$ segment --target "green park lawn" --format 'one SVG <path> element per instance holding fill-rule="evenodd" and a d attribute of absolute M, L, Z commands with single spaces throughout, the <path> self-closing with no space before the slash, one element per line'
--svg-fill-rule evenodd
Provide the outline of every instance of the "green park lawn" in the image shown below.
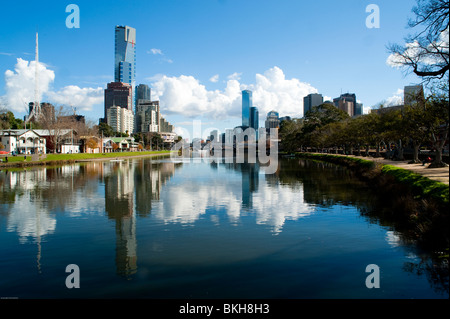
<path fill-rule="evenodd" d="M 137 156 L 141 156 L 157 154 L 167 154 L 171 151 L 141 151 L 139 152 L 127 152 L 101 153 L 86 153 L 64 154 L 47 154 L 46 158 L 40 161 L 62 161 L 75 160 L 111 158 L 122 157 Z M 8 162 L 10 163 L 21 162 L 25 161 L 24 155 L 18 156 L 8 156 Z M 27 163 L 32 161 L 32 156 L 27 154 L 26 159 Z M 1 158 L 3 163 L 4 158 Z"/>

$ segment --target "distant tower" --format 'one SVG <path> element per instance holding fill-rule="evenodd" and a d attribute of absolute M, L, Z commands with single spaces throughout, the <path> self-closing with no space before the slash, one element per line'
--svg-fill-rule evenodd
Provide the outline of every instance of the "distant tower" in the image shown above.
<path fill-rule="evenodd" d="M 243 92 L 242 90 L 242 126 L 249 127 L 250 125 L 250 111 L 252 106 L 252 91 L 248 90 L 244 90 Z"/>
<path fill-rule="evenodd" d="M 136 29 L 128 26 L 115 26 L 115 47 L 114 76 L 114 81 L 118 82 L 126 83 L 132 86 L 132 110 L 134 110 L 135 102 L 135 92 L 136 62 Z"/>
<path fill-rule="evenodd" d="M 36 32 L 36 39 L 35 58 L 35 103 L 34 110 L 35 116 L 37 113 L 38 117 L 40 114 L 40 110 L 39 91 L 39 73 L 38 69 L 39 59 L 38 40 L 38 32 Z"/>
<path fill-rule="evenodd" d="M 25 124 L 29 121 L 34 118 L 36 120 L 39 118 L 40 114 L 39 88 L 39 72 L 38 68 L 39 60 L 38 39 L 38 32 L 36 32 L 36 36 L 35 57 L 35 93 L 34 102 L 29 103 L 29 112 L 28 116 L 25 120 Z"/>

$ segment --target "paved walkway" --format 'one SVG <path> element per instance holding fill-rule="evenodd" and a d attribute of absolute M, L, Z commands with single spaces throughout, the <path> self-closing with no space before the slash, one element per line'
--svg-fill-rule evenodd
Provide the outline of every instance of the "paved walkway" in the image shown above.
<path fill-rule="evenodd" d="M 449 185 L 449 167 L 437 168 L 428 168 L 429 163 L 424 165 L 426 166 L 422 166 L 422 164 L 408 164 L 408 161 L 396 161 L 385 159 L 382 157 L 378 158 L 357 156 L 350 156 L 355 157 L 363 159 L 375 161 L 384 164 L 396 166 L 405 169 L 409 170 L 422 175 L 432 180 L 438 181 Z"/>

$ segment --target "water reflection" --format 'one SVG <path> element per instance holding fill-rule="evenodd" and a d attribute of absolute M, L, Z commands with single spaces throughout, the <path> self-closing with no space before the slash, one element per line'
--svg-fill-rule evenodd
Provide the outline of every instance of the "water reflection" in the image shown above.
<path fill-rule="evenodd" d="M 187 164 L 166 160 L 127 160 L 120 162 L 98 162 L 50 168 L 34 168 L 23 170 L 0 170 L 0 222 L 6 221 L 6 232 L 18 234 L 20 244 L 31 242 L 37 246 L 36 259 L 37 269 L 41 271 L 41 252 L 44 239 L 56 234 L 59 214 L 69 217 L 92 216 L 105 216 L 114 224 L 116 273 L 122 277 L 130 279 L 138 272 L 138 234 L 140 219 L 144 218 L 164 225 L 175 224 L 193 227 L 207 220 L 216 226 L 224 222 L 224 216 L 230 225 L 237 228 L 245 221 L 251 220 L 275 236 L 281 234 L 288 221 L 296 221 L 313 216 L 320 209 L 327 209 L 338 205 L 355 207 L 365 216 L 372 215 L 374 207 L 379 206 L 379 200 L 364 183 L 353 177 L 350 171 L 332 164 L 300 160 L 280 160 L 275 174 L 268 175 L 262 174 L 258 163 L 237 163 L 213 162 L 207 164 L 188 159 Z M 392 227 L 385 232 L 385 241 L 392 248 L 407 248 L 410 257 L 403 270 L 419 276 L 425 274 L 435 288 L 448 293 L 448 264 L 446 275 L 444 267 L 438 266 L 425 254 L 418 252 L 411 241 L 407 240 Z M 369 218 L 367 222 L 379 222 Z"/>

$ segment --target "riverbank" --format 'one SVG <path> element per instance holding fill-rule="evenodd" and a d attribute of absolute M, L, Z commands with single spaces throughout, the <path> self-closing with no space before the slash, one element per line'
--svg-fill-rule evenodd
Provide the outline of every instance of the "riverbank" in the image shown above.
<path fill-rule="evenodd" d="M 449 211 L 449 185 L 420 174 L 423 170 L 413 166 L 409 169 L 402 168 L 406 164 L 382 159 L 331 154 L 313 153 L 296 153 L 295 157 L 323 161 L 348 167 L 352 171 L 378 193 L 389 209 L 370 217 L 386 222 L 406 234 L 410 238 L 422 245 L 437 251 L 447 251 L 450 244 L 448 230 L 450 224 Z M 448 167 L 447 169 L 447 181 L 448 179 Z"/>
<path fill-rule="evenodd" d="M 358 166 L 358 171 L 362 176 L 371 180 L 386 174 L 394 177 L 397 182 L 407 185 L 416 192 L 416 196 L 418 195 L 435 197 L 442 201 L 448 205 L 449 201 L 449 167 L 437 168 L 428 168 L 428 163 L 424 166 L 421 164 L 409 164 L 405 161 L 395 161 L 379 158 L 356 156 L 349 156 L 337 154 L 309 153 L 296 153 L 295 155 L 298 157 L 322 160 L 353 167 L 354 169 Z"/>
<path fill-rule="evenodd" d="M 48 154 L 44 157 L 33 160 L 33 156 L 29 155 L 25 156 L 8 156 L 8 162 L 4 162 L 4 157 L 1 158 L 0 166 L 0 170 L 2 169 L 14 167 L 25 167 L 41 165 L 60 165 L 80 162 L 99 161 L 118 159 L 158 156 L 169 156 L 171 151 L 142 151 L 140 152 L 129 152 L 107 153 L 88 153 L 66 154 Z"/>

